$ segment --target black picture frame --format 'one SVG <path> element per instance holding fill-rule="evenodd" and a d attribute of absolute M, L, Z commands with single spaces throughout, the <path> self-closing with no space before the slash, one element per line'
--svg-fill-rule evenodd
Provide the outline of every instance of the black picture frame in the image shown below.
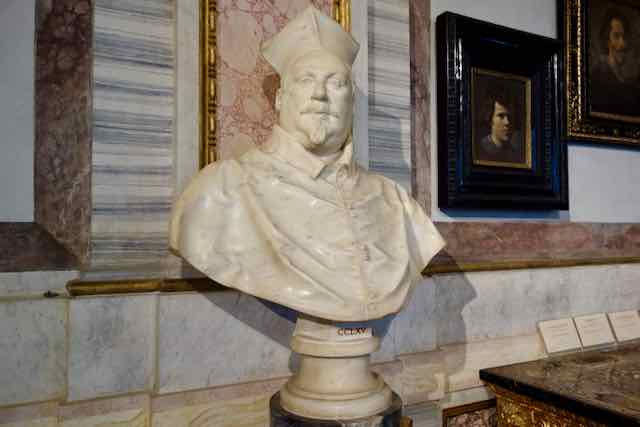
<path fill-rule="evenodd" d="M 561 114 L 560 79 L 561 45 L 559 41 L 447 12 L 438 17 L 436 23 L 438 126 L 438 204 L 440 208 L 511 209 L 561 210 L 568 209 L 567 157 L 566 145 L 561 142 Z M 498 119 L 500 108 L 507 110 L 510 118 L 508 131 L 500 130 Z M 489 154 L 478 155 L 478 147 L 490 149 Z M 490 107 L 480 108 L 483 102 Z"/>
<path fill-rule="evenodd" d="M 563 114 L 566 124 L 563 134 L 567 139 L 578 142 L 586 142 L 612 145 L 640 146 L 640 3 L 633 0 L 558 0 L 558 21 L 559 35 L 564 47 L 562 70 L 566 109 Z M 625 52 L 625 68 L 619 73 L 621 80 L 614 77 L 614 70 L 608 63 L 608 53 L 614 49 L 607 45 L 606 35 L 611 35 L 611 24 L 618 14 L 622 15 L 618 22 L 626 21 L 627 30 Z"/>

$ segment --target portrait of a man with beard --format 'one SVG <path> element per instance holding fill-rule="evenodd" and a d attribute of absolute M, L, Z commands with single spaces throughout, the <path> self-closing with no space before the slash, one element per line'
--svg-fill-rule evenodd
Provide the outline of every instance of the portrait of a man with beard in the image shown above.
<path fill-rule="evenodd" d="M 640 62 L 637 56 L 637 34 L 640 23 L 640 11 L 620 1 L 600 0 L 595 0 L 589 3 L 589 67 L 588 96 L 591 115 L 633 122 L 640 122 Z"/>

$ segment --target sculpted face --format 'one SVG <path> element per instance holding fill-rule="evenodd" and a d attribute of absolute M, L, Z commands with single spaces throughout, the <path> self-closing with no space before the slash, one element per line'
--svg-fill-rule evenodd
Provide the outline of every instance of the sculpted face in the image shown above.
<path fill-rule="evenodd" d="M 320 156 L 326 156 L 335 153 L 341 149 L 351 130 L 353 114 L 353 90 L 350 69 L 334 56 L 322 51 L 312 51 L 295 60 L 288 68 L 283 80 L 283 84 L 276 97 L 276 108 L 279 113 L 279 125 L 286 131 L 291 134 L 309 151 Z"/>
<path fill-rule="evenodd" d="M 511 112 L 503 105 L 496 101 L 494 104 L 493 114 L 491 120 L 491 136 L 494 143 L 499 146 L 509 142 L 512 136 L 513 130 L 511 123 Z"/>
<path fill-rule="evenodd" d="M 625 29 L 623 24 L 618 18 L 613 18 L 610 23 L 610 29 L 608 43 L 610 61 L 617 65 L 622 65 L 626 58 L 626 53 L 627 49 L 625 35 Z"/>

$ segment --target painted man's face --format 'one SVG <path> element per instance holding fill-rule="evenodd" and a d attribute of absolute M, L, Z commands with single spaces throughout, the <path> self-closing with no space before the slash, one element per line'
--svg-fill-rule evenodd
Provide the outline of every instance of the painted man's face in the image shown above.
<path fill-rule="evenodd" d="M 491 135 L 493 142 L 499 145 L 507 143 L 511 140 L 513 129 L 511 121 L 511 112 L 503 105 L 496 101 L 494 104 L 493 114 L 491 120 Z"/>
<path fill-rule="evenodd" d="M 608 43 L 609 57 L 618 65 L 622 65 L 626 59 L 627 47 L 625 35 L 625 29 L 623 24 L 618 18 L 613 18 L 610 23 L 610 29 Z"/>

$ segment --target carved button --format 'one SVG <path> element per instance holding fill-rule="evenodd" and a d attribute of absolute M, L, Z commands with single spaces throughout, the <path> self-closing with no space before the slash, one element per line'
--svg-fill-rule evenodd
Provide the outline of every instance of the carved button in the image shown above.
<path fill-rule="evenodd" d="M 370 254 L 368 246 L 364 245 L 362 245 L 363 260 L 366 261 L 370 261 Z"/>
<path fill-rule="evenodd" d="M 347 175 L 346 166 L 341 166 L 338 171 L 337 173 L 337 177 L 339 180 L 343 180 L 345 179 Z"/>

